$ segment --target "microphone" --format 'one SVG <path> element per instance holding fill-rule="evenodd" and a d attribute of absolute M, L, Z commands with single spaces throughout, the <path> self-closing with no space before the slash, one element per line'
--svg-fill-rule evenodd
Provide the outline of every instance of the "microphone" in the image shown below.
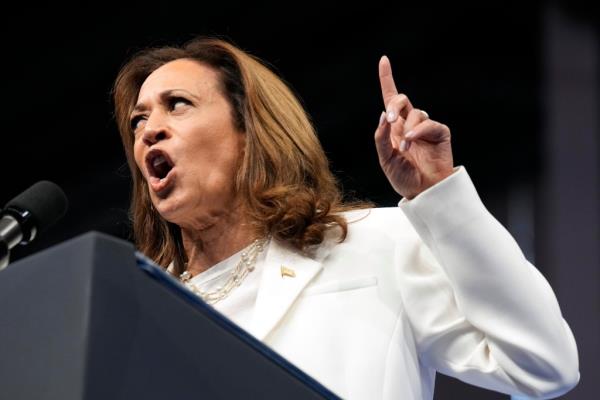
<path fill-rule="evenodd" d="M 45 230 L 63 217 L 67 210 L 68 202 L 66 195 L 60 187 L 51 181 L 39 181 L 23 192 L 8 202 L 0 213 L 0 270 L 6 267 L 9 261 L 10 250 L 18 244 L 27 244 L 34 240 L 37 235 Z"/>

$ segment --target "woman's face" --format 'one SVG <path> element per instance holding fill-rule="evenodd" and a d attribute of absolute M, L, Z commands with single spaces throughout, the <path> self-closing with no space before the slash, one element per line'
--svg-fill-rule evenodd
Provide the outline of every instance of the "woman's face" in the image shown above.
<path fill-rule="evenodd" d="M 234 127 L 230 105 L 220 91 L 218 74 L 209 67 L 188 59 L 180 59 L 165 64 L 150 74 L 141 87 L 135 109 L 132 115 L 132 126 L 135 134 L 134 155 L 137 165 L 148 184 L 150 197 L 154 206 L 163 218 L 180 226 L 201 229 L 208 227 L 225 214 L 229 214 L 239 203 L 234 188 L 235 176 L 243 154 L 245 135 Z"/>

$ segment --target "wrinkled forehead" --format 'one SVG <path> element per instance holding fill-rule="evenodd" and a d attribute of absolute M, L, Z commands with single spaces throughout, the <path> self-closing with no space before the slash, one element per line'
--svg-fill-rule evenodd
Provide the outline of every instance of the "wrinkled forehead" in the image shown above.
<path fill-rule="evenodd" d="M 138 96 L 138 103 L 166 91 L 182 89 L 198 95 L 202 95 L 214 90 L 218 87 L 218 74 L 210 67 L 196 61 L 188 59 L 179 59 L 167 63 L 158 68 L 149 75 L 141 86 Z"/>

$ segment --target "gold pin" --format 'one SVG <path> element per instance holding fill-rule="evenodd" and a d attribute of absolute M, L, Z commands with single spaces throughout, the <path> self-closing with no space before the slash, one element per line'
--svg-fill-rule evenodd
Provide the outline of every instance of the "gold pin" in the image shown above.
<path fill-rule="evenodd" d="M 288 268 L 282 265 L 281 268 L 281 273 L 282 279 L 284 276 L 295 277 L 296 275 L 294 269 Z"/>

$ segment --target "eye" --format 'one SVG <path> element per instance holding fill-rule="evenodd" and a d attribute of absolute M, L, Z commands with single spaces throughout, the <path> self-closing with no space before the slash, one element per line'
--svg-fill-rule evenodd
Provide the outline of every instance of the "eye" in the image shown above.
<path fill-rule="evenodd" d="M 168 99 L 168 105 L 171 111 L 172 110 L 176 110 L 181 108 L 184 106 L 189 105 L 192 103 L 190 101 L 185 98 L 177 96 L 173 96 Z"/>
<path fill-rule="evenodd" d="M 144 121 L 146 117 L 144 115 L 140 114 L 132 117 L 130 122 L 130 126 L 133 132 L 135 132 L 139 129 L 142 122 L 143 121 Z"/>

